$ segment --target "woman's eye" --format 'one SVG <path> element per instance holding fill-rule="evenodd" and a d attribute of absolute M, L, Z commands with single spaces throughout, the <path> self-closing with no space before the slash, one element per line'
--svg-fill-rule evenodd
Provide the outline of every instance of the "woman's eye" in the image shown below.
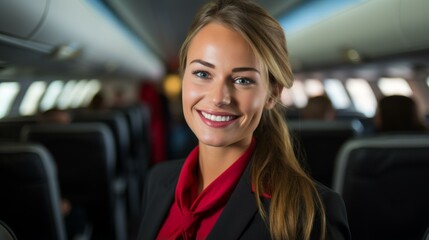
<path fill-rule="evenodd" d="M 208 78 L 209 76 L 209 74 L 207 72 L 203 71 L 194 71 L 193 74 L 199 78 Z"/>
<path fill-rule="evenodd" d="M 253 83 L 253 81 L 251 79 L 239 77 L 240 78 L 235 78 L 234 81 L 234 83 L 242 85 L 248 85 Z"/>

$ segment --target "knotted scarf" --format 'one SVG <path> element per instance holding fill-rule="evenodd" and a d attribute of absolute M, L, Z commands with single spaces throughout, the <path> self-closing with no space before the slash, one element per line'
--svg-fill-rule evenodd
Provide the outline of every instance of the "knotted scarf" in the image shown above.
<path fill-rule="evenodd" d="M 198 171 L 199 167 L 198 163 L 199 147 L 195 148 L 186 159 L 181 171 L 175 193 L 175 200 L 164 223 L 157 237 L 158 240 L 175 239 L 205 239 L 208 235 L 216 222 L 240 178 L 250 159 L 250 157 L 255 147 L 255 139 L 253 139 L 249 147 L 233 164 L 220 175 L 198 195 Z"/>

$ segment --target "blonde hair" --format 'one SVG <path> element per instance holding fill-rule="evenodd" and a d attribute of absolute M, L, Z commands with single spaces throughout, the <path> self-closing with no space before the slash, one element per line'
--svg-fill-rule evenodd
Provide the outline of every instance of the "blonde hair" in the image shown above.
<path fill-rule="evenodd" d="M 261 216 L 267 224 L 273 239 L 309 239 L 316 219 L 320 219 L 321 239 L 324 239 L 326 222 L 324 208 L 314 183 L 301 167 L 294 153 L 288 130 L 283 117 L 281 104 L 277 104 L 273 109 L 264 110 L 261 120 L 254 134 L 259 143 L 270 142 L 270 149 L 263 144 L 257 144 L 252 158 L 251 175 L 252 183 L 255 189 L 256 200 Z M 251 1 L 245 0 L 220 0 L 215 2 L 210 2 L 203 7 L 196 16 L 188 34 L 180 50 L 180 70 L 182 77 L 186 66 L 187 54 L 190 43 L 196 34 L 205 26 L 210 23 L 215 22 L 222 24 L 240 33 L 247 40 L 257 57 L 261 61 L 265 71 L 265 77 L 269 80 L 271 89 L 276 88 L 280 91 L 280 87 L 290 88 L 293 83 L 293 75 L 289 63 L 285 37 L 283 29 L 276 20 L 263 9 Z M 264 194 L 271 194 L 271 200 L 268 217 L 261 200 Z"/>

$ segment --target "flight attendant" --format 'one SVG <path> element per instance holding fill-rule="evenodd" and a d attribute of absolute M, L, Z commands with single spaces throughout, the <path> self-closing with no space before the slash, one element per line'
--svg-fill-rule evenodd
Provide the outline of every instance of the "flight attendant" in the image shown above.
<path fill-rule="evenodd" d="M 187 123 L 199 140 L 199 144 L 184 161 L 172 161 L 154 166 L 147 179 L 144 195 L 144 211 L 138 239 L 336 239 L 350 239 L 350 235 L 344 203 L 338 194 L 312 180 L 301 167 L 294 153 L 285 121 L 281 112 L 284 108 L 279 101 L 281 90 L 292 86 L 293 77 L 289 62 L 284 32 L 279 23 L 264 10 L 253 2 L 245 0 L 222 0 L 207 3 L 197 15 L 181 48 L 180 65 L 183 79 L 182 92 L 183 111 Z"/>

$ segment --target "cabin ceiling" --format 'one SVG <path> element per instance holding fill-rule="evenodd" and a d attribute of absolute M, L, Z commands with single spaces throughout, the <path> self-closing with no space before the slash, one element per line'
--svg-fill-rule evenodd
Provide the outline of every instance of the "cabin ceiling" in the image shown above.
<path fill-rule="evenodd" d="M 427 11 L 429 7 L 429 0 L 392 0 L 387 3 L 381 0 L 329 0 L 331 8 L 337 8 L 325 17 L 303 16 L 313 18 L 319 18 L 317 22 L 308 25 L 296 32 L 288 33 L 288 26 L 284 26 L 286 30 L 288 41 L 288 47 L 294 70 L 298 71 L 330 66 L 338 64 L 346 64 L 355 63 L 352 54 L 359 55 L 358 61 L 369 61 L 383 57 L 429 49 L 429 15 Z M 147 1 L 135 0 L 102 0 L 105 5 L 155 52 L 165 63 L 168 68 L 174 71 L 177 67 L 177 54 L 194 16 L 197 11 L 207 0 L 189 0 L 185 1 L 165 0 L 151 0 Z M 297 12 L 298 8 L 303 6 L 312 7 L 310 15 L 323 15 L 323 10 L 319 9 L 322 1 L 298 0 L 256 0 L 259 4 L 279 20 L 286 14 Z M 348 7 L 340 8 L 346 3 Z"/>
<path fill-rule="evenodd" d="M 202 5 L 208 2 L 208 0 L 189 0 L 185 1 L 167 0 L 151 0 L 147 1 L 135 0 L 124 0 L 120 1 L 112 0 L 102 0 L 121 21 L 125 23 L 129 29 L 135 33 L 140 38 L 167 64 L 167 67 L 174 71 L 177 66 L 177 57 L 181 44 L 185 38 L 189 27 L 195 14 Z M 258 3 L 276 17 L 284 12 L 289 10 L 303 0 L 259 0 Z"/>
<path fill-rule="evenodd" d="M 183 1 L 169 0 L 35 0 L 0 0 L 0 79 L 6 73 L 23 72 L 22 69 L 33 75 L 52 74 L 56 76 L 113 78 L 143 80 L 160 80 L 167 72 L 177 70 L 178 52 L 196 12 L 207 0 L 189 0 Z M 290 56 L 294 71 L 304 71 L 350 63 L 347 55 L 349 51 L 360 57 L 365 62 L 388 57 L 396 54 L 425 53 L 429 52 L 429 0 L 331 0 L 327 1 L 301 0 L 255 0 L 281 22 L 284 14 L 296 13 L 299 8 L 306 6 L 310 15 L 318 17 L 313 23 L 293 32 L 288 32 L 290 24 L 285 25 Z M 329 3 L 337 10 L 321 18 L 320 3 Z M 348 7 L 339 10 L 336 6 L 350 1 Z"/>

